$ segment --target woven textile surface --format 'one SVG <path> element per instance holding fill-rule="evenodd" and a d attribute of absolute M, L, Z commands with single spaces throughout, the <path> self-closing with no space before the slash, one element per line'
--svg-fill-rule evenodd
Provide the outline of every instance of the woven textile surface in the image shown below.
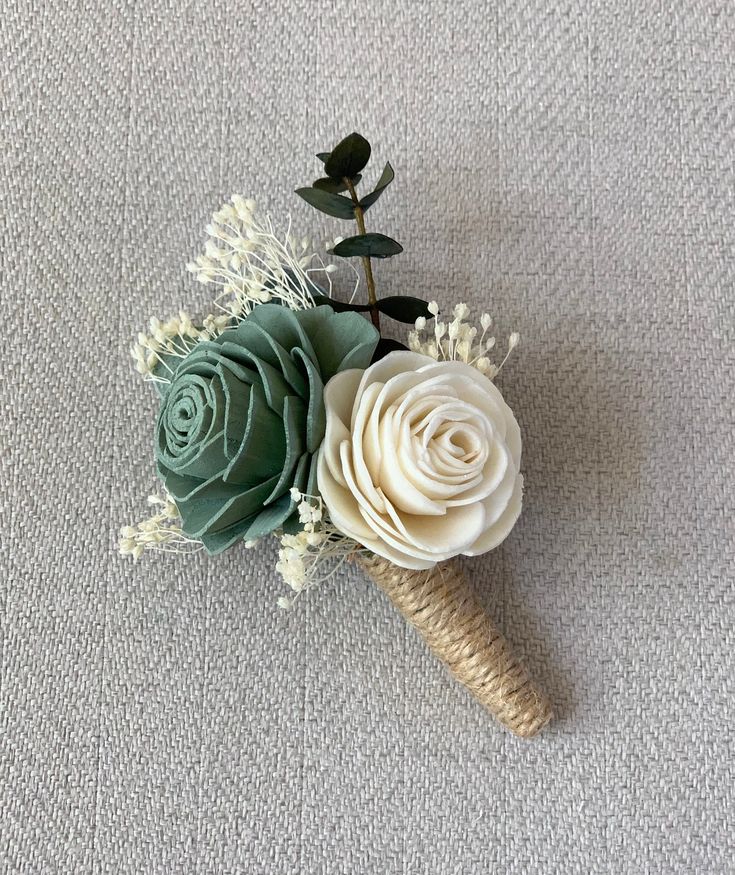
<path fill-rule="evenodd" d="M 0 873 L 724 873 L 733 871 L 733 620 L 733 419 L 735 315 L 735 23 L 727 0 L 371 2 L 2 0 L 0 71 L 0 274 L 4 334 L 0 352 L 1 501 Z M 355 128 L 372 140 L 376 161 L 391 160 L 398 180 L 369 214 L 369 228 L 398 238 L 406 253 L 375 268 L 381 294 L 410 293 L 493 312 L 500 341 L 517 329 L 522 342 L 498 380 L 524 430 L 525 510 L 503 547 L 465 565 L 481 599 L 553 700 L 558 718 L 538 739 L 525 743 L 504 732 L 448 677 L 375 587 L 355 570 L 282 613 L 273 545 L 207 558 L 145 557 L 136 565 L 116 555 L 117 529 L 146 515 L 145 496 L 155 488 L 152 454 L 155 399 L 133 371 L 128 346 L 151 315 L 207 311 L 211 290 L 192 282 L 183 265 L 201 250 L 208 216 L 236 191 L 322 240 L 346 227 L 321 218 L 291 193 L 319 174 L 314 154 Z"/>

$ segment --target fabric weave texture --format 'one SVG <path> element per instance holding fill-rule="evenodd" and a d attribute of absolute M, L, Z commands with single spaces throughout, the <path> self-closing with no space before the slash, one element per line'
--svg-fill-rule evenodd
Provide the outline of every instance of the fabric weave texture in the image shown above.
<path fill-rule="evenodd" d="M 5 0 L 0 30 L 1 436 L 0 873 L 560 873 L 724 873 L 732 870 L 733 751 L 733 413 L 735 245 L 735 23 L 726 0 L 644 3 L 565 0 L 333 3 Z M 557 720 L 530 744 L 502 732 L 428 653 L 383 595 L 355 568 L 287 614 L 276 608 L 275 545 L 213 557 L 143 559 L 136 566 L 115 554 L 118 528 L 146 515 L 145 495 L 156 485 L 151 435 L 158 401 L 133 370 L 128 347 L 149 317 L 208 310 L 209 288 L 192 283 L 183 266 L 202 249 L 208 217 L 235 191 L 322 240 L 348 230 L 344 223 L 323 219 L 292 193 L 321 173 L 315 155 L 352 130 L 362 131 L 374 146 L 375 174 L 390 159 L 398 179 L 367 215 L 368 228 L 399 239 L 406 252 L 376 266 L 377 288 L 493 312 L 499 341 L 516 329 L 522 342 L 497 381 L 523 431 L 524 512 L 509 538 L 493 553 L 464 563 L 481 600 L 553 702 Z"/>

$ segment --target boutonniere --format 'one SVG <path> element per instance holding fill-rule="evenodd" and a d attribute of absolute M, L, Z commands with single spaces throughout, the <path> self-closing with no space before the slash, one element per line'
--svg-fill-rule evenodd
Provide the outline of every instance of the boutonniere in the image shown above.
<path fill-rule="evenodd" d="M 200 283 L 218 288 L 210 314 L 196 320 L 184 312 L 162 322 L 154 317 L 131 349 L 137 370 L 161 397 L 155 432 L 155 466 L 163 491 L 149 498 L 154 510 L 150 518 L 121 530 L 120 552 L 138 559 L 145 551 L 180 552 L 256 548 L 261 538 L 276 537 L 281 543 L 276 567 L 291 592 L 277 603 L 290 609 L 303 593 L 337 574 L 344 562 L 358 562 L 455 676 L 509 729 L 526 738 L 535 734 L 551 719 L 551 707 L 480 605 L 454 559 L 480 555 L 499 546 L 517 522 L 522 507 L 521 436 L 517 421 L 493 380 L 519 339 L 511 333 L 504 353 L 496 358 L 491 316 L 483 313 L 475 325 L 465 304 L 453 302 L 446 316 L 443 305 L 410 296 L 378 296 L 373 261 L 399 255 L 403 247 L 389 236 L 366 230 L 366 215 L 395 179 L 389 162 L 368 192 L 362 180 L 372 152 L 367 139 L 353 132 L 328 153 L 319 153 L 323 176 L 295 193 L 317 210 L 352 223 L 348 235 L 329 242 L 322 256 L 288 227 L 282 233 L 252 200 L 236 195 L 213 215 L 204 252 L 186 267 Z M 349 301 L 337 300 L 331 279 L 342 263 L 356 280 Z M 392 320 L 410 326 L 404 344 L 382 334 Z"/>

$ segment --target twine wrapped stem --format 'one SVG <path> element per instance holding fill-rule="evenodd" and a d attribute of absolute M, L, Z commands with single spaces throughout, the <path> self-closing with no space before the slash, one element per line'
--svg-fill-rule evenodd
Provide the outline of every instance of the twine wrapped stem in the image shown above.
<path fill-rule="evenodd" d="M 537 734 L 551 719 L 552 713 L 548 699 L 533 683 L 525 667 L 514 655 L 508 642 L 495 626 L 479 604 L 466 579 L 455 563 L 444 563 L 430 570 L 418 571 L 403 569 L 378 556 L 370 555 L 359 560 L 365 570 L 411 625 L 418 630 L 434 654 L 446 664 L 454 678 L 464 685 L 504 726 L 520 737 L 529 738 Z"/>

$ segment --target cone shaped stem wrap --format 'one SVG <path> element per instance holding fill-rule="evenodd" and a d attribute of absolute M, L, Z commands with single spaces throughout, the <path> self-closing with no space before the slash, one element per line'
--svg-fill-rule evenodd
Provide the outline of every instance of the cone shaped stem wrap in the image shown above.
<path fill-rule="evenodd" d="M 416 628 L 435 655 L 445 663 L 453 677 L 461 683 L 507 728 L 520 737 L 529 738 L 537 734 L 551 719 L 552 711 L 548 699 L 533 683 L 524 665 L 514 655 L 509 644 L 481 607 L 466 579 L 456 564 L 450 562 L 438 565 L 431 569 L 418 571 L 401 568 L 380 557 L 372 555 L 359 561 L 368 574 L 410 624 Z"/>

